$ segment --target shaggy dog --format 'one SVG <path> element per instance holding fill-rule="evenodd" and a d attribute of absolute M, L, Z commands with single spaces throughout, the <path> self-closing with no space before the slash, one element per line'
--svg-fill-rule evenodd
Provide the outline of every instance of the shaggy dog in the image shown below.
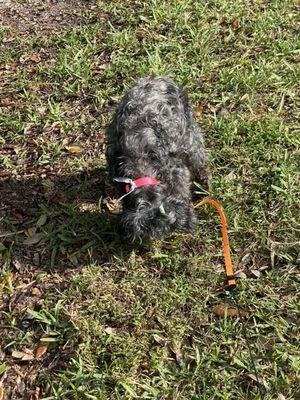
<path fill-rule="evenodd" d="M 208 176 L 207 159 L 202 135 L 196 124 L 193 111 L 189 104 L 185 91 L 168 78 L 158 77 L 143 78 L 122 99 L 107 130 L 107 151 L 106 155 L 111 174 L 115 181 L 123 183 L 126 188 L 126 194 L 122 196 L 123 212 L 121 216 L 121 223 L 127 236 L 134 240 L 146 238 L 160 238 L 175 230 L 192 232 L 196 226 L 196 217 L 191 206 L 191 195 L 190 190 L 191 178 L 203 184 L 207 184 Z"/>

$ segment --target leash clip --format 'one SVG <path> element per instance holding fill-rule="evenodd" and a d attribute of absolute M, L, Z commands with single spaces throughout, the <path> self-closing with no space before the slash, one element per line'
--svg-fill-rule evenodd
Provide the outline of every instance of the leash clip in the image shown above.
<path fill-rule="evenodd" d="M 115 177 L 117 178 L 113 178 L 113 180 L 114 182 L 126 184 L 126 193 L 117 200 L 120 201 L 125 197 L 131 193 L 136 189 L 136 185 L 134 181 L 130 178 L 122 177 Z"/>

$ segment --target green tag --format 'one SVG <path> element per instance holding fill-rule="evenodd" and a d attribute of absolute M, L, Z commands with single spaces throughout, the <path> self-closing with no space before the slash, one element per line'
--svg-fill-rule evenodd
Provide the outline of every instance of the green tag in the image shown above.
<path fill-rule="evenodd" d="M 159 208 L 159 209 L 161 213 L 161 214 L 165 215 L 166 214 L 163 204 L 161 204 Z"/>

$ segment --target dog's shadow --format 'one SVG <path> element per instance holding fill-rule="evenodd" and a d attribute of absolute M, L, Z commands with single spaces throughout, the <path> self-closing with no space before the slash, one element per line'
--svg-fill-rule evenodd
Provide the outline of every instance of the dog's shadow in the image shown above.
<path fill-rule="evenodd" d="M 123 236 L 119 226 L 118 205 L 114 199 L 119 195 L 110 183 L 108 172 L 104 169 L 99 168 L 91 171 L 81 173 L 27 178 L 22 180 L 11 177 L 2 178 L 0 186 L 0 237 L 2 262 L 8 264 L 23 274 L 30 270 L 61 270 L 65 268 L 79 268 L 89 262 L 106 263 L 113 257 L 126 258 L 134 248 L 139 252 L 149 251 L 147 243 L 142 246 L 129 243 Z"/>

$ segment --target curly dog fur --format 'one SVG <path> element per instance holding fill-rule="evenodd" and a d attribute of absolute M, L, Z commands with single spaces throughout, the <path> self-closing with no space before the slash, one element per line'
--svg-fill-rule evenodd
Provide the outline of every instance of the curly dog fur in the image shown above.
<path fill-rule="evenodd" d="M 124 96 L 119 105 L 107 130 L 107 159 L 112 177 L 125 177 L 136 179 L 146 175 L 156 178 L 160 183 L 155 186 L 146 186 L 136 189 L 123 199 L 123 212 L 121 218 L 121 223 L 127 235 L 133 239 L 152 238 L 161 238 L 175 230 L 192 232 L 196 225 L 196 218 L 191 205 L 191 199 L 190 186 L 192 178 L 203 184 L 207 184 L 208 176 L 208 170 L 203 137 L 197 125 L 185 91 L 171 80 L 163 77 L 152 77 L 142 79 Z"/>

